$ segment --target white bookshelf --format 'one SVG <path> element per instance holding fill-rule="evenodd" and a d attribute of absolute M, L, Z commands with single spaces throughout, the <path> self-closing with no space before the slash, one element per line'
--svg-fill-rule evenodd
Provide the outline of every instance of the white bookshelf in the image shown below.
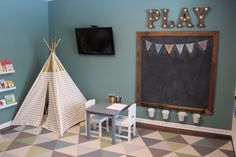
<path fill-rule="evenodd" d="M 0 106 L 0 110 L 3 109 L 17 105 L 17 102 L 16 102 L 12 104 L 8 104 Z"/>
<path fill-rule="evenodd" d="M 3 92 L 14 90 L 16 89 L 16 87 L 12 87 L 10 88 L 0 89 L 0 93 Z"/>
<path fill-rule="evenodd" d="M 11 71 L 0 72 L 0 75 L 6 74 L 15 73 L 15 70 L 11 70 Z"/>
<path fill-rule="evenodd" d="M 1 88 L 0 91 L 1 95 L 0 98 L 4 98 L 6 95 L 5 96 L 1 93 L 3 92 L 10 91 L 12 91 L 16 89 L 15 85 L 14 87 L 6 88 Z M 4 102 L 4 105 L 0 105 L 0 110 L 14 106 L 18 105 L 17 104 L 17 102 L 10 104 L 5 104 Z M 10 74 L 15 73 L 15 70 L 13 69 L 11 70 L 0 72 L 0 75 Z M 1 77 L 0 79 L 2 79 Z"/>

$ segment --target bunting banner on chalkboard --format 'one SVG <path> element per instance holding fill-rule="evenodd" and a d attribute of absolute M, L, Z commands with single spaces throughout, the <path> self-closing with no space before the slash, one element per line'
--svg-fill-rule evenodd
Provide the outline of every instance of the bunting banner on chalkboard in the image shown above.
<path fill-rule="evenodd" d="M 148 52 L 152 44 L 152 42 L 145 40 L 146 45 L 146 49 Z"/>
<path fill-rule="evenodd" d="M 198 42 L 198 45 L 205 51 L 207 46 L 208 40 L 206 40 Z"/>
<path fill-rule="evenodd" d="M 171 54 L 172 49 L 174 45 L 172 44 L 165 44 L 165 47 L 169 55 L 170 54 Z"/>
<path fill-rule="evenodd" d="M 185 44 L 189 52 L 192 53 L 194 47 L 194 43 L 189 43 L 191 44 Z"/>
<path fill-rule="evenodd" d="M 156 50 L 159 55 L 161 49 L 163 45 L 164 44 L 161 44 L 155 43 Z"/>
<path fill-rule="evenodd" d="M 184 44 L 176 44 L 177 49 L 180 55 L 182 54 L 182 49 L 183 51 Z"/>
<path fill-rule="evenodd" d="M 179 54 L 181 55 L 183 50 L 183 49 L 185 45 L 187 49 L 190 54 L 192 53 L 194 49 L 194 45 L 197 44 L 202 50 L 206 51 L 207 46 L 208 42 L 208 40 L 198 41 L 200 42 L 191 43 L 175 44 L 163 44 L 151 42 L 147 40 L 145 40 L 145 42 L 146 50 L 149 51 L 153 43 L 154 45 L 155 43 L 155 46 L 157 54 L 160 54 L 162 47 L 163 46 L 164 46 L 168 54 L 171 54 L 173 48 L 175 45 L 177 49 Z"/>

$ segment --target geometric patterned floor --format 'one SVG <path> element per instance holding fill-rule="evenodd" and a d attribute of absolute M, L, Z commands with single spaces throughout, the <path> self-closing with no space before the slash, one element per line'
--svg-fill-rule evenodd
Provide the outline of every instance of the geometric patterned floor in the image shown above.
<path fill-rule="evenodd" d="M 137 128 L 137 134 L 130 142 L 121 139 L 117 139 L 117 143 L 113 146 L 111 143 L 110 133 L 103 132 L 103 137 L 99 138 L 94 134 L 89 140 L 87 139 L 84 131 L 84 127 L 75 126 L 66 132 L 63 137 L 53 133 L 45 129 L 37 128 L 29 126 L 19 126 L 4 133 L 0 139 L 0 157 L 79 157 L 151 157 L 228 157 L 234 157 L 234 153 L 232 143 L 230 140 L 219 139 L 199 137 L 165 132 L 141 128 Z"/>

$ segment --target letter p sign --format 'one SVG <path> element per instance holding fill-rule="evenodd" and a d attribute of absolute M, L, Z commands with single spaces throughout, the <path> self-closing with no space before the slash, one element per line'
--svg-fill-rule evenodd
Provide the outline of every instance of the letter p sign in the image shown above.
<path fill-rule="evenodd" d="M 160 11 L 156 9 L 149 9 L 148 11 L 147 9 L 147 14 L 148 18 L 147 16 L 148 24 L 148 28 L 152 29 L 155 28 L 154 23 L 156 21 L 160 18 Z"/>

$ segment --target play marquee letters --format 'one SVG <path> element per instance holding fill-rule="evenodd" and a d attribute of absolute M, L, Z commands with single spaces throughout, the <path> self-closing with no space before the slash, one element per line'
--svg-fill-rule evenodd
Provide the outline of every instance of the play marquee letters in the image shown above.
<path fill-rule="evenodd" d="M 176 25 L 175 22 L 172 20 L 168 21 L 168 17 L 169 9 L 161 9 L 161 11 L 157 9 L 151 9 L 147 10 L 148 24 L 148 28 L 151 29 L 155 28 L 154 23 L 155 22 L 159 20 L 162 14 L 162 22 L 161 27 L 164 28 L 171 28 L 175 27 L 180 28 L 184 27 L 184 25 L 188 28 L 195 26 L 192 23 L 188 8 L 181 8 L 179 16 L 176 22 Z M 201 7 L 195 7 L 193 8 L 192 8 L 198 20 L 197 27 L 201 28 L 206 26 L 204 21 L 207 14 L 210 8 L 208 7 L 199 8 Z"/>

